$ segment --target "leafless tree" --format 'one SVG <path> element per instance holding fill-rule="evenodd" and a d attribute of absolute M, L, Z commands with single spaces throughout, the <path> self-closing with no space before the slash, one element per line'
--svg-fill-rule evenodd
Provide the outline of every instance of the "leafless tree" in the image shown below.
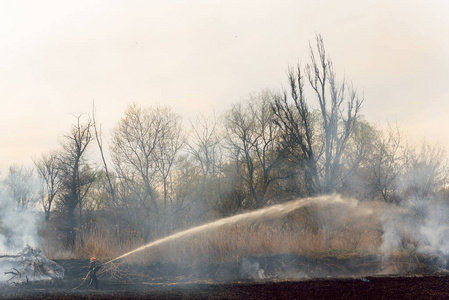
<path fill-rule="evenodd" d="M 223 166 L 223 155 L 221 127 L 221 119 L 216 117 L 215 114 L 209 118 L 203 115 L 197 115 L 195 121 L 191 123 L 191 127 L 189 141 L 187 145 L 187 151 L 191 154 L 193 159 L 192 162 L 199 167 L 201 178 L 197 185 L 198 189 L 197 193 L 202 204 L 202 210 L 198 209 L 198 212 L 203 211 L 208 208 L 203 206 L 212 206 L 218 199 L 212 195 L 218 196 L 215 191 L 207 193 L 206 188 L 210 183 L 219 179 Z"/>
<path fill-rule="evenodd" d="M 48 154 L 42 154 L 40 158 L 34 161 L 35 166 L 39 176 L 43 183 L 43 193 L 41 197 L 41 204 L 45 214 L 45 218 L 48 223 L 52 209 L 52 205 L 55 198 L 59 191 L 61 185 L 61 181 L 59 163 L 59 154 L 56 152 L 52 152 Z"/>
<path fill-rule="evenodd" d="M 376 139 L 373 144 L 373 150 L 369 157 L 369 170 L 372 175 L 370 180 L 374 193 L 373 198 L 379 198 L 388 203 L 396 203 L 400 200 L 399 181 L 405 165 L 405 147 L 403 137 L 398 127 L 390 127 L 386 132 L 378 130 Z"/>
<path fill-rule="evenodd" d="M 264 91 L 259 94 L 248 101 L 233 106 L 226 117 L 227 141 L 234 157 L 239 156 L 245 170 L 242 174 L 247 187 L 254 202 L 252 206 L 256 208 L 264 206 L 269 201 L 277 194 L 277 189 L 272 189 L 273 185 L 277 180 L 287 178 L 293 175 L 284 169 L 283 172 L 279 172 L 280 166 L 284 163 L 284 159 L 278 150 L 280 137 L 279 132 L 279 128 L 274 123 L 274 115 L 271 108 L 273 103 L 273 94 L 269 91 Z"/>
<path fill-rule="evenodd" d="M 400 190 L 404 198 L 413 198 L 423 200 L 443 189 L 447 185 L 446 153 L 444 149 L 437 145 L 432 145 L 427 142 L 423 141 L 420 147 L 406 146 L 404 170 L 400 183 Z"/>
<path fill-rule="evenodd" d="M 103 164 L 106 180 L 107 178 L 108 186 L 108 190 L 111 197 L 112 202 L 115 206 L 116 202 L 116 196 L 115 189 L 111 172 L 109 170 L 107 162 L 105 157 L 103 144 L 101 124 L 97 124 L 95 106 L 93 106 L 92 111 L 92 124 L 94 131 L 95 137 L 100 153 Z"/>
<path fill-rule="evenodd" d="M 304 80 L 301 68 L 299 64 L 295 73 L 293 69 L 289 69 L 288 75 L 293 103 L 291 104 L 286 92 L 276 96 L 272 108 L 276 117 L 274 121 L 276 125 L 280 128 L 283 138 L 283 150 L 293 161 L 299 167 L 304 170 L 304 185 L 309 195 L 320 193 L 322 189 L 319 175 L 318 160 L 321 154 L 321 149 L 317 149 L 316 143 L 315 124 L 315 116 L 306 101 L 304 93 Z"/>
<path fill-rule="evenodd" d="M 363 100 L 359 96 L 355 89 L 345 81 L 338 83 L 336 73 L 331 60 L 327 58 L 322 37 L 317 34 L 316 39 L 316 51 L 310 45 L 310 56 L 311 62 L 305 66 L 306 77 L 318 104 L 319 120 L 319 127 L 314 124 L 315 115 L 305 96 L 304 89 L 304 76 L 299 63 L 295 71 L 290 68 L 288 75 L 292 102 L 290 102 L 286 92 L 277 97 L 273 106 L 273 110 L 277 118 L 275 122 L 280 127 L 284 134 L 284 144 L 289 147 L 299 149 L 298 160 L 305 170 L 305 184 L 310 194 L 325 193 L 333 193 L 342 182 L 341 167 L 341 160 L 345 152 L 348 142 L 357 122 Z"/>
<path fill-rule="evenodd" d="M 339 192 L 346 195 L 354 196 L 358 199 L 374 199 L 377 194 L 373 184 L 374 180 L 372 169 L 374 161 L 372 157 L 376 152 L 376 145 L 378 140 L 377 131 L 372 125 L 365 121 L 359 120 L 356 124 L 353 134 L 348 142 L 347 147 L 342 160 L 342 166 L 341 187 L 339 188 Z"/>
<path fill-rule="evenodd" d="M 169 178 L 175 162 L 180 150 L 185 145 L 185 140 L 181 125 L 181 117 L 168 110 L 163 111 L 164 115 L 162 116 L 165 120 L 163 135 L 160 140 L 157 146 L 157 157 L 156 161 L 158 170 L 160 174 L 162 181 L 164 208 L 167 208 L 168 203 L 170 202 L 169 195 Z"/>
<path fill-rule="evenodd" d="M 199 165 L 203 176 L 207 176 L 209 174 L 216 174 L 220 172 L 223 158 L 223 153 L 221 146 L 222 138 L 219 132 L 221 123 L 221 120 L 214 115 L 212 117 L 208 118 L 202 115 L 197 115 L 195 122 L 191 122 L 191 129 L 189 142 L 187 146 L 188 151 Z"/>
<path fill-rule="evenodd" d="M 89 118 L 84 122 L 82 122 L 83 115 L 76 117 L 77 121 L 72 127 L 69 133 L 64 136 L 61 142 L 62 150 L 59 165 L 60 167 L 59 174 L 61 182 L 61 193 L 58 201 L 61 208 L 65 213 L 67 217 L 65 219 L 66 222 L 64 230 L 67 235 L 67 245 L 74 249 L 76 242 L 76 230 L 77 226 L 75 209 L 79 208 L 80 213 L 79 220 L 81 222 L 82 203 L 95 179 L 95 173 L 87 163 L 85 155 L 87 149 L 93 138 L 92 133 L 92 122 Z"/>
<path fill-rule="evenodd" d="M 123 118 L 118 123 L 113 132 L 111 151 L 112 158 L 120 183 L 122 203 L 128 209 L 130 214 L 134 214 L 136 219 L 147 224 L 141 232 L 145 239 L 149 239 L 152 231 L 159 230 L 161 211 L 158 202 L 158 188 L 161 184 L 166 197 L 167 180 L 177 152 L 182 144 L 182 140 L 180 136 L 180 121 L 178 116 L 166 107 L 143 107 L 133 104 L 128 107 Z"/>

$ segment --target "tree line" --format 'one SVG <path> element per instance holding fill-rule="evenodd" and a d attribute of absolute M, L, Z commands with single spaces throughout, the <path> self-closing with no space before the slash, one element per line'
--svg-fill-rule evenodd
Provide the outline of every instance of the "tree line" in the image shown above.
<path fill-rule="evenodd" d="M 169 107 L 130 104 L 113 129 L 110 139 L 105 145 L 101 128 L 94 111 L 76 117 L 72 126 L 60 139 L 60 149 L 42 155 L 34 160 L 35 169 L 18 166 L 11 166 L 3 183 L 18 206 L 24 209 L 37 203 L 45 215 L 46 224 L 52 224 L 65 247 L 74 249 L 77 243 L 82 243 L 83 231 L 100 227 L 118 236 L 131 234 L 148 241 L 177 230 L 238 213 L 297 198 L 325 194 L 338 193 L 365 201 L 381 201 L 391 205 L 398 205 L 411 198 L 424 199 L 437 196 L 447 199 L 445 153 L 443 149 L 424 142 L 418 147 L 409 144 L 399 129 L 395 125 L 384 131 L 365 121 L 361 114 L 364 99 L 348 81 L 338 79 L 334 65 L 327 55 L 322 37 L 317 35 L 315 44 L 310 46 L 309 62 L 304 66 L 298 65 L 287 71 L 288 88 L 281 92 L 264 90 L 232 106 L 221 115 L 199 116 L 188 124 Z M 98 153 L 96 160 L 92 159 L 92 152 Z"/>

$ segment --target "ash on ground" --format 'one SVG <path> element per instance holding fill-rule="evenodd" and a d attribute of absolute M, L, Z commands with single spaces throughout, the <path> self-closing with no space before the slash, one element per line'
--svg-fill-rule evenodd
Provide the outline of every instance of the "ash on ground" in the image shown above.
<path fill-rule="evenodd" d="M 38 249 L 33 248 L 27 245 L 21 252 L 15 255 L 4 255 L 0 256 L 0 283 L 25 283 L 39 281 L 43 281 L 59 279 L 63 279 L 64 275 L 64 270 L 61 266 L 49 259 Z"/>

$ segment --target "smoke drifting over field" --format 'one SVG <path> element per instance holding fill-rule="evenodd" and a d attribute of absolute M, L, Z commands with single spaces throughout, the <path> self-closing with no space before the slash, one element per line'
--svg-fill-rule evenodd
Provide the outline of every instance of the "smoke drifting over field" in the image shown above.
<path fill-rule="evenodd" d="M 380 250 L 387 254 L 402 247 L 414 248 L 417 252 L 425 254 L 438 254 L 444 261 L 449 253 L 449 205 L 442 200 L 435 198 L 427 199 L 412 199 L 406 202 L 400 207 L 390 207 L 382 214 L 383 242 Z"/>
<path fill-rule="evenodd" d="M 226 218 L 186 230 L 150 243 L 113 260 L 125 260 L 130 264 L 143 259 L 149 265 L 160 264 L 158 272 L 174 275 L 178 269 L 171 267 L 173 271 L 160 269 L 165 266 L 182 265 L 199 277 L 220 280 L 251 279 L 260 280 L 281 279 L 301 279 L 334 276 L 361 276 L 381 274 L 401 274 L 414 271 L 416 266 L 395 264 L 395 268 L 389 268 L 390 258 L 404 250 L 423 256 L 431 256 L 436 259 L 429 260 L 434 270 L 445 270 L 449 251 L 449 244 L 447 240 L 449 232 L 448 218 L 449 208 L 447 204 L 435 198 L 424 200 L 408 200 L 400 206 L 393 206 L 371 201 L 362 201 L 337 195 L 330 195 L 292 201 Z M 37 231 L 38 215 L 34 212 L 19 209 L 7 194 L 3 191 L 1 206 L 2 222 L 1 253 L 16 253 L 27 244 L 34 247 L 38 246 Z M 346 251 L 350 251 L 351 255 L 341 255 Z M 337 269 L 328 266 L 340 264 Z M 315 257 L 310 257 L 318 253 L 322 253 Z"/>
<path fill-rule="evenodd" d="M 113 260 L 125 259 L 130 262 L 146 260 L 149 265 L 156 263 L 187 266 L 195 274 L 201 277 L 223 280 L 242 278 L 267 280 L 277 278 L 298 279 L 334 276 L 360 276 L 382 274 L 401 274 L 413 272 L 421 265 L 419 260 L 403 264 L 395 262 L 392 268 L 390 263 L 400 255 L 411 257 L 418 255 L 422 258 L 431 257 L 425 264 L 427 268 L 444 271 L 449 248 L 447 240 L 449 231 L 447 214 L 449 210 L 448 206 L 435 199 L 416 202 L 408 201 L 402 206 L 391 206 L 379 202 L 367 201 L 362 202 L 352 198 L 346 198 L 339 195 L 329 195 L 293 201 L 230 217 L 189 229 L 150 243 Z M 286 225 L 289 218 L 294 220 L 295 224 Z M 341 264 L 337 270 L 329 266 Z M 214 266 L 213 271 L 204 265 Z"/>
<path fill-rule="evenodd" d="M 376 229 L 376 225 L 381 228 L 381 244 L 378 248 L 379 252 L 386 255 L 404 248 L 424 254 L 436 254 L 443 257 L 449 255 L 449 205 L 445 200 L 435 197 L 421 198 L 417 197 L 402 201 L 400 205 L 388 205 L 377 202 L 367 201 L 362 202 L 352 198 L 346 198 L 336 195 L 330 197 L 331 201 L 326 202 L 318 201 L 316 214 L 321 227 L 330 232 L 338 232 L 342 230 L 347 230 L 353 233 L 358 229 L 365 228 Z"/>
<path fill-rule="evenodd" d="M 4 188 L 0 187 L 0 254 L 15 253 L 22 250 L 27 245 L 34 247 L 38 247 L 38 225 L 39 221 L 42 216 L 40 213 L 34 210 L 21 207 L 16 203 L 8 191 Z"/>
<path fill-rule="evenodd" d="M 0 283 L 22 283 L 32 281 L 36 281 L 49 280 L 63 277 L 63 269 L 59 267 L 55 274 L 54 266 L 58 266 L 45 257 L 38 248 L 39 238 L 38 225 L 42 214 L 27 205 L 21 205 L 14 196 L 10 188 L 6 188 L 2 185 L 0 188 Z"/>

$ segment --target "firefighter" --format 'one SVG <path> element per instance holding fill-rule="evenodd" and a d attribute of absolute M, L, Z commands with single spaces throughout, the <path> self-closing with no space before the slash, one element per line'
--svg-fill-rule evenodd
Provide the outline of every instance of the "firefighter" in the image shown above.
<path fill-rule="evenodd" d="M 88 278 L 89 276 L 89 287 L 93 285 L 95 286 L 95 289 L 98 289 L 98 281 L 96 273 L 102 266 L 103 265 L 98 265 L 97 266 L 95 257 L 92 257 L 90 260 Z"/>

